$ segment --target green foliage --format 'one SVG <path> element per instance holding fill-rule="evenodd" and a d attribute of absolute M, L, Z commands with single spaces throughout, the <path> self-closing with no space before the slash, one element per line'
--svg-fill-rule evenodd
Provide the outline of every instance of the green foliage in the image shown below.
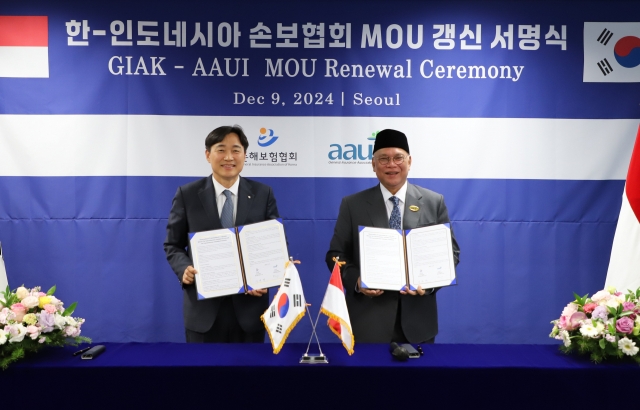
<path fill-rule="evenodd" d="M 50 346 L 59 347 L 67 345 L 76 346 L 82 343 L 91 343 L 91 338 L 80 336 L 73 338 L 68 338 L 63 335 L 62 331 L 58 330 L 46 334 L 47 343 L 39 343 L 38 340 L 32 340 L 26 336 L 21 343 L 6 343 L 0 347 L 0 368 L 5 371 L 10 364 L 24 358 L 27 354 L 31 355 Z"/>
<path fill-rule="evenodd" d="M 574 293 L 575 300 L 578 305 L 583 306 L 587 301 L 589 295 L 587 294 L 581 297 L 578 294 Z"/>
<path fill-rule="evenodd" d="M 3 307 L 7 307 L 12 305 L 15 303 L 19 302 L 19 300 L 17 296 L 13 293 L 11 291 L 9 287 L 10 286 L 7 286 L 5 291 L 2 293 L 4 301 L 4 302 L 5 303 L 1 302 L 0 303 Z"/>
<path fill-rule="evenodd" d="M 77 302 L 73 302 L 72 304 L 68 306 L 62 314 L 62 316 L 70 316 L 75 310 L 77 306 Z"/>

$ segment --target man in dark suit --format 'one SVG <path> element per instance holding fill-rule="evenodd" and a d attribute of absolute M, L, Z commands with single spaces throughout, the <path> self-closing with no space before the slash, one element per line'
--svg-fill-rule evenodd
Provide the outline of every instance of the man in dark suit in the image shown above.
<path fill-rule="evenodd" d="M 355 341 L 367 343 L 432 343 L 438 331 L 436 296 L 437 289 L 425 289 L 394 291 L 360 288 L 360 270 L 358 226 L 408 229 L 449 222 L 448 212 L 442 195 L 407 182 L 407 178 L 411 165 L 408 142 L 404 133 L 388 129 L 378 132 L 374 146 L 372 165 L 380 184 L 350 196 L 343 198 L 326 260 L 330 270 L 334 267 L 333 257 L 337 257 L 347 263 L 340 269 L 346 292 L 346 299 Z M 452 232 L 453 250 L 456 266 L 459 260 L 459 247 Z"/>
<path fill-rule="evenodd" d="M 243 294 L 201 300 L 197 300 L 194 269 L 189 247 L 188 233 L 218 229 L 258 222 L 279 217 L 273 190 L 266 185 L 240 177 L 244 164 L 249 141 L 239 126 L 223 126 L 212 131 L 205 139 L 205 155 L 212 168 L 212 175 L 179 187 L 174 198 L 167 225 L 167 235 L 164 246 L 167 259 L 182 286 L 183 292 L 183 312 L 187 342 L 201 343 L 206 342 L 264 342 L 265 329 L 260 317 L 269 306 L 267 289 L 256 289 Z"/>

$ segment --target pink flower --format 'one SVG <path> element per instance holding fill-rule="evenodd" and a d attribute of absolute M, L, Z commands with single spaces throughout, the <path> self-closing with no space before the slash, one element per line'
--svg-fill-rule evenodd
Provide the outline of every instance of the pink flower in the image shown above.
<path fill-rule="evenodd" d="M 634 321 L 628 317 L 621 317 L 616 323 L 616 330 L 621 333 L 629 334 L 633 333 Z"/>
<path fill-rule="evenodd" d="M 623 310 L 626 311 L 633 311 L 635 307 L 635 304 L 632 302 L 624 302 L 622 303 L 623 307 Z"/>
<path fill-rule="evenodd" d="M 57 311 L 56 307 L 52 304 L 47 304 L 43 307 L 46 312 L 52 314 L 56 312 Z"/>
<path fill-rule="evenodd" d="M 27 308 L 21 303 L 16 303 L 11 306 L 11 310 L 13 311 L 15 315 L 15 319 L 17 322 L 21 322 L 23 318 L 27 311 Z"/>
<path fill-rule="evenodd" d="M 558 327 L 565 330 L 570 331 L 577 329 L 580 325 L 581 321 L 586 320 L 587 318 L 586 314 L 582 312 L 574 312 L 570 317 L 566 316 L 561 316 L 561 317 L 558 323 Z"/>
<path fill-rule="evenodd" d="M 569 328 L 568 326 L 567 330 L 573 330 L 579 327 L 582 321 L 586 320 L 587 318 L 586 314 L 582 312 L 576 312 L 571 316 L 570 321 Z"/>
<path fill-rule="evenodd" d="M 39 329 L 37 326 L 31 325 L 29 326 L 27 326 L 26 330 L 32 340 L 35 340 L 39 335 Z"/>
<path fill-rule="evenodd" d="M 588 314 L 592 313 L 594 309 L 598 306 L 596 303 L 588 303 L 583 306 L 583 308 L 584 312 Z"/>

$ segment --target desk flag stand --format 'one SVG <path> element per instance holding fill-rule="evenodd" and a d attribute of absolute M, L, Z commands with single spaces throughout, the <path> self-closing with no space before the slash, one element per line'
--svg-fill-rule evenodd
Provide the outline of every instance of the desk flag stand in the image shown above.
<path fill-rule="evenodd" d="M 316 330 L 316 326 L 320 316 L 321 312 L 319 311 L 315 324 L 311 318 L 311 314 L 309 310 L 309 304 L 307 304 L 306 307 L 308 315 L 312 328 L 312 333 L 305 353 L 301 358 L 299 363 L 304 364 L 328 364 L 328 358 L 323 354 L 319 340 L 317 336 Z M 315 335 L 315 337 L 319 350 L 319 354 L 309 354 L 309 348 Z"/>

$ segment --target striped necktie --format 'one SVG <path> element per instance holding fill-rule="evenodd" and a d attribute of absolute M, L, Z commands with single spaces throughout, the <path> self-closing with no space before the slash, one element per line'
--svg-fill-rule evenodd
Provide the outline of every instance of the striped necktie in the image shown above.
<path fill-rule="evenodd" d="M 233 214 L 233 210 L 234 206 L 233 203 L 232 194 L 229 190 L 224 190 L 223 193 L 225 195 L 226 199 L 221 212 L 220 219 L 223 228 L 232 228 L 234 225 Z"/>

